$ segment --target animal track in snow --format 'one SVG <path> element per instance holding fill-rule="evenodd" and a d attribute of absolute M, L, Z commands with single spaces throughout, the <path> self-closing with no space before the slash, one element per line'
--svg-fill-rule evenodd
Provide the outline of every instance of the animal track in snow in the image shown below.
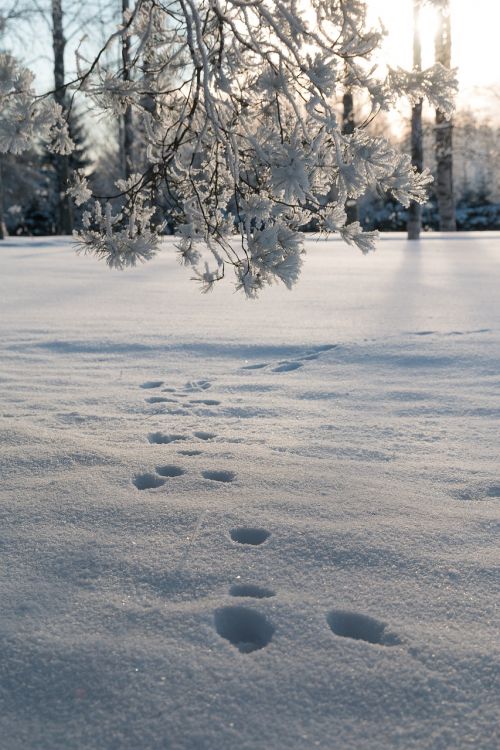
<path fill-rule="evenodd" d="M 227 640 L 243 654 L 247 654 L 263 648 L 269 644 L 275 631 L 274 626 L 265 616 L 254 610 L 246 607 L 234 606 L 217 609 L 214 618 L 216 631 L 223 638 Z"/>
<path fill-rule="evenodd" d="M 249 545 L 258 546 L 262 544 L 271 536 L 270 532 L 263 528 L 257 527 L 237 527 L 230 530 L 230 536 L 233 541 L 243 545 Z"/>
<path fill-rule="evenodd" d="M 217 436 L 216 434 L 203 431 L 197 431 L 192 434 L 199 439 L 206 441 L 211 440 Z"/>
<path fill-rule="evenodd" d="M 298 369 L 303 366 L 304 362 L 315 360 L 322 354 L 337 347 L 339 345 L 335 344 L 330 345 L 320 345 L 306 350 L 304 354 L 298 357 L 294 360 L 283 360 L 278 362 L 276 366 L 272 368 L 272 372 L 289 372 Z M 262 362 L 260 363 L 256 363 L 244 365 L 239 369 L 243 370 L 257 370 L 265 368 L 272 364 L 268 362 Z"/>
<path fill-rule="evenodd" d="M 152 397 L 150 397 L 145 399 L 146 402 L 151 404 L 164 403 L 177 403 L 176 399 L 172 398 L 156 396 Z"/>
<path fill-rule="evenodd" d="M 202 391 L 206 390 L 211 387 L 210 381 L 204 380 L 200 380 L 196 381 L 190 381 L 185 384 L 184 389 L 186 391 Z"/>
<path fill-rule="evenodd" d="M 331 345 L 327 344 L 325 345 L 321 345 L 314 347 L 310 350 L 313 353 L 323 353 L 331 350 L 337 348 L 338 344 L 333 344 Z"/>
<path fill-rule="evenodd" d="M 452 493 L 453 496 L 462 501 L 480 501 L 488 499 L 500 499 L 500 484 L 497 483 L 490 486 L 482 486 L 470 488 L 460 489 Z"/>
<path fill-rule="evenodd" d="M 164 381 L 160 381 L 156 380 L 154 381 L 147 381 L 143 383 L 142 383 L 140 387 L 144 389 L 149 389 L 158 388 L 162 386 Z"/>
<path fill-rule="evenodd" d="M 500 498 L 500 484 L 496 484 L 489 487 L 486 491 L 486 496 L 490 498 Z"/>
<path fill-rule="evenodd" d="M 180 441 L 184 441 L 188 439 L 188 436 L 184 435 L 176 434 L 167 434 L 160 432 L 156 432 L 148 434 L 148 442 L 155 444 L 167 444 Z"/>
<path fill-rule="evenodd" d="M 135 486 L 138 490 L 143 490 L 157 488 L 163 485 L 166 480 L 154 474 L 150 473 L 146 473 L 142 474 L 139 474 L 134 477 L 132 481 Z"/>
<path fill-rule="evenodd" d="M 441 331 L 431 330 L 413 331 L 409 332 L 409 335 L 416 336 L 431 336 L 431 335 L 448 337 L 455 336 L 473 335 L 474 334 L 490 333 L 492 329 L 476 329 L 472 330 L 463 330 Z"/>
<path fill-rule="evenodd" d="M 386 624 L 372 617 L 354 612 L 341 610 L 333 610 L 328 613 L 326 620 L 330 628 L 335 635 L 356 640 L 362 640 L 368 643 L 389 646 L 397 645 L 399 641 L 398 637 L 394 634 L 386 631 Z"/>
<path fill-rule="evenodd" d="M 196 400 L 191 400 L 190 399 L 189 404 L 195 405 L 200 404 L 200 405 L 215 406 L 220 405 L 221 401 L 214 399 L 194 399 Z"/>
<path fill-rule="evenodd" d="M 273 368 L 272 372 L 287 372 L 295 370 L 303 367 L 303 363 L 296 361 L 288 361 L 280 363 L 277 367 Z"/>
<path fill-rule="evenodd" d="M 225 483 L 229 483 L 234 481 L 235 477 L 235 473 L 231 471 L 221 470 L 206 470 L 202 471 L 202 475 L 205 479 Z"/>
<path fill-rule="evenodd" d="M 275 592 L 269 589 L 253 584 L 233 584 L 230 589 L 229 592 L 231 596 L 236 597 L 263 598 L 269 598 L 275 596 Z"/>
<path fill-rule="evenodd" d="M 162 477 L 172 478 L 181 476 L 185 474 L 186 470 L 178 466 L 174 465 L 166 465 L 160 466 L 155 469 L 156 473 Z"/>
<path fill-rule="evenodd" d="M 185 450 L 178 450 L 178 453 L 185 456 L 194 456 L 201 455 L 203 452 L 201 450 L 197 450 L 187 449 Z"/>

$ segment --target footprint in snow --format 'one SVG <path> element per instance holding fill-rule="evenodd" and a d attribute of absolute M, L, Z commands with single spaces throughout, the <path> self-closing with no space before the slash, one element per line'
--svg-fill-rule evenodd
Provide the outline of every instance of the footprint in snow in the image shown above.
<path fill-rule="evenodd" d="M 388 646 L 393 646 L 400 643 L 399 638 L 393 633 L 387 631 L 385 623 L 369 616 L 345 610 L 331 610 L 328 614 L 326 619 L 329 626 L 333 633 L 338 636 L 364 641 L 373 644 Z"/>
<path fill-rule="evenodd" d="M 325 345 L 321 345 L 314 347 L 310 350 L 313 353 L 323 353 L 331 350 L 337 348 L 338 344 L 327 344 Z"/>
<path fill-rule="evenodd" d="M 285 362 L 279 363 L 277 367 L 273 368 L 272 372 L 287 372 L 295 370 L 303 367 L 303 363 L 296 361 L 289 361 Z"/>
<path fill-rule="evenodd" d="M 482 486 L 457 490 L 451 494 L 458 499 L 464 501 L 480 501 L 488 499 L 500 499 L 500 482 L 487 487 Z"/>
<path fill-rule="evenodd" d="M 205 479 L 218 482 L 227 483 L 233 482 L 236 476 L 234 472 L 230 471 L 220 470 L 206 470 L 202 471 L 202 475 Z"/>
<path fill-rule="evenodd" d="M 137 474 L 132 480 L 133 483 L 138 490 L 154 489 L 160 487 L 164 484 L 166 480 L 155 474 L 151 473 L 145 473 L 143 474 Z"/>
<path fill-rule="evenodd" d="M 233 606 L 216 609 L 214 617 L 215 629 L 219 636 L 227 640 L 243 654 L 248 654 L 261 649 L 269 644 L 275 632 L 275 628 L 265 616 L 253 609 L 240 606 Z"/>
<path fill-rule="evenodd" d="M 220 405 L 221 401 L 214 399 L 194 399 L 189 401 L 190 406 L 191 405 L 200 405 L 215 406 Z"/>
<path fill-rule="evenodd" d="M 197 431 L 192 434 L 197 438 L 206 441 L 212 440 L 213 439 L 218 436 L 216 434 L 204 431 Z"/>
<path fill-rule="evenodd" d="M 177 403 L 177 400 L 173 398 L 168 397 L 152 396 L 154 397 L 149 397 L 145 399 L 146 402 L 151 404 L 166 403 Z"/>
<path fill-rule="evenodd" d="M 265 368 L 269 364 L 267 363 L 255 363 L 257 364 L 246 365 L 241 367 L 241 369 L 246 370 L 256 370 Z"/>
<path fill-rule="evenodd" d="M 162 477 L 171 478 L 182 476 L 186 473 L 186 470 L 181 467 L 174 465 L 166 465 L 160 466 L 155 469 L 156 473 Z"/>
<path fill-rule="evenodd" d="M 288 372 L 302 367 L 304 362 L 310 361 L 318 359 L 320 355 L 337 347 L 337 344 L 327 344 L 314 347 L 305 351 L 304 355 L 299 357 L 295 360 L 289 360 L 278 362 L 278 365 L 271 370 L 274 372 Z M 271 363 L 264 362 L 245 365 L 240 368 L 242 370 L 258 370 L 269 366 Z"/>
<path fill-rule="evenodd" d="M 163 385 L 163 381 L 155 380 L 151 380 L 153 381 L 147 381 L 143 383 L 142 383 L 140 387 L 144 389 L 152 389 L 161 387 Z"/>
<path fill-rule="evenodd" d="M 263 528 L 257 527 L 237 527 L 232 529 L 231 529 L 229 533 L 232 540 L 233 541 L 239 544 L 246 545 L 259 546 L 265 542 L 271 536 L 270 532 Z"/>
<path fill-rule="evenodd" d="M 234 597 L 257 598 L 269 598 L 275 596 L 275 592 L 270 589 L 253 584 L 235 584 L 230 587 L 229 594 Z"/>
<path fill-rule="evenodd" d="M 206 380 L 200 380 L 196 381 L 190 381 L 185 384 L 184 389 L 186 391 L 202 391 L 206 390 L 211 387 L 211 382 Z"/>
<path fill-rule="evenodd" d="M 304 356 L 300 357 L 300 360 L 305 361 L 310 361 L 314 360 L 319 359 L 322 354 L 333 349 L 337 348 L 337 345 L 321 345 L 307 350 Z"/>
<path fill-rule="evenodd" d="M 188 439 L 188 436 L 179 434 L 166 434 L 158 431 L 148 434 L 148 441 L 153 444 L 167 444 L 180 441 L 184 441 Z"/>
<path fill-rule="evenodd" d="M 201 455 L 203 452 L 200 450 L 189 449 L 185 450 L 178 450 L 179 455 L 190 456 L 194 456 Z"/>
<path fill-rule="evenodd" d="M 496 484 L 487 488 L 486 492 L 486 496 L 490 498 L 500 499 L 500 484 Z"/>

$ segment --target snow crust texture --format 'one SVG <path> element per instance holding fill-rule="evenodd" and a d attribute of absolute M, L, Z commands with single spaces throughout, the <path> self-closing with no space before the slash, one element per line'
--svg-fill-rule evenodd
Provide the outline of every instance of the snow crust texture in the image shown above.
<path fill-rule="evenodd" d="M 498 636 L 500 496 L 498 422 L 500 415 L 500 235 L 432 235 L 410 245 L 400 236 L 383 238 L 376 254 L 363 258 L 337 242 L 310 241 L 302 282 L 292 293 L 277 288 L 254 304 L 218 287 L 211 296 L 198 296 L 175 261 L 172 243 L 149 265 L 126 274 L 106 272 L 94 259 L 76 257 L 65 240 L 7 240 L 0 249 L 0 553 L 0 746 L 9 750 L 278 750 L 497 749 L 500 745 L 500 640 Z"/>

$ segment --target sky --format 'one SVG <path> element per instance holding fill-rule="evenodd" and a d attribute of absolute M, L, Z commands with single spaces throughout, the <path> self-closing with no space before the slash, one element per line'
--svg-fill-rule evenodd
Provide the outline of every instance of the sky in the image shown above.
<path fill-rule="evenodd" d="M 500 68 L 495 50 L 498 46 L 498 30 L 500 26 L 500 0 L 451 0 L 452 22 L 452 46 L 453 64 L 458 67 L 459 79 L 461 89 L 458 100 L 458 107 L 471 106 L 499 117 L 500 109 Z M 412 67 L 412 12 L 413 0 L 367 0 L 371 21 L 381 19 L 388 32 L 382 53 L 384 60 L 390 64 Z M 28 62 L 38 73 L 40 88 L 50 87 L 51 81 L 50 62 L 48 58 L 39 59 L 45 47 L 50 52 L 50 39 L 45 43 L 45 29 L 40 28 L 39 43 L 30 44 L 32 53 Z M 433 61 L 434 18 L 432 9 L 425 8 L 422 15 L 423 66 L 431 65 Z M 497 92 L 496 98 L 490 91 L 495 88 Z M 37 58 L 37 65 L 32 64 Z"/>
<path fill-rule="evenodd" d="M 498 63 L 498 30 L 500 26 L 500 0 L 451 0 L 452 38 L 452 62 L 458 69 L 460 86 L 459 105 L 470 104 L 471 96 L 476 104 L 483 108 L 500 107 L 500 67 Z M 379 17 L 389 33 L 384 45 L 383 54 L 388 64 L 410 68 L 412 64 L 412 0 L 368 0 L 370 18 L 374 20 Z M 423 10 L 421 27 L 423 62 L 424 67 L 433 63 L 433 41 L 435 26 L 434 11 L 429 7 Z M 477 89 L 487 89 L 496 86 L 498 99 L 495 107 L 491 97 L 484 92 L 480 93 Z"/>

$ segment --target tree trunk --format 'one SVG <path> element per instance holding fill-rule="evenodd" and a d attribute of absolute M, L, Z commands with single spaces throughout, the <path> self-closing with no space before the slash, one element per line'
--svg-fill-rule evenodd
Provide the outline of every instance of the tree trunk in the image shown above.
<path fill-rule="evenodd" d="M 419 172 L 423 172 L 423 142 L 422 119 L 422 99 L 412 107 L 411 128 L 411 150 L 412 164 Z M 415 70 L 421 70 L 422 62 L 420 32 L 419 24 L 420 18 L 421 0 L 414 0 L 413 9 L 413 66 Z M 409 240 L 417 240 L 420 238 L 421 226 L 421 218 L 422 212 L 420 203 L 412 201 L 409 207 L 408 213 L 407 234 Z"/>
<path fill-rule="evenodd" d="M 5 236 L 4 227 L 4 201 L 3 184 L 3 180 L 2 163 L 0 159 L 0 240 L 3 240 Z"/>
<path fill-rule="evenodd" d="M 66 42 L 63 29 L 63 17 L 62 0 L 52 0 L 52 38 L 54 58 L 54 85 L 55 90 L 54 97 L 57 103 L 64 108 L 66 99 L 64 86 L 65 80 L 65 72 L 64 55 Z M 71 202 L 66 193 L 69 182 L 69 156 L 57 154 L 55 158 L 55 165 L 57 177 L 58 201 L 57 234 L 71 234 L 73 230 L 73 219 Z"/>
<path fill-rule="evenodd" d="M 443 113 L 437 110 L 436 115 L 435 143 L 436 155 L 436 191 L 439 214 L 439 225 L 441 231 L 456 231 L 456 224 L 453 185 L 453 150 L 452 137 L 453 127 L 451 119 L 447 120 Z M 435 40 L 435 60 L 447 68 L 451 68 L 451 24 L 449 4 L 449 0 L 444 0 L 437 10 L 438 16 L 438 25 Z"/>
<path fill-rule="evenodd" d="M 347 134 L 352 134 L 355 128 L 354 109 L 354 104 L 352 92 L 350 89 L 345 89 L 343 97 L 343 110 L 342 133 Z M 347 216 L 347 223 L 358 221 L 358 207 L 356 199 L 352 198 L 348 198 L 345 208 Z"/>
<path fill-rule="evenodd" d="M 122 127 L 122 166 L 125 179 L 129 178 L 133 171 L 133 129 L 132 108 L 128 106 L 123 116 Z M 130 81 L 131 60 L 130 43 L 130 39 L 126 34 L 122 38 L 122 77 L 125 82 Z M 122 0 L 122 15 L 123 21 L 125 24 L 129 7 L 129 0 Z"/>

